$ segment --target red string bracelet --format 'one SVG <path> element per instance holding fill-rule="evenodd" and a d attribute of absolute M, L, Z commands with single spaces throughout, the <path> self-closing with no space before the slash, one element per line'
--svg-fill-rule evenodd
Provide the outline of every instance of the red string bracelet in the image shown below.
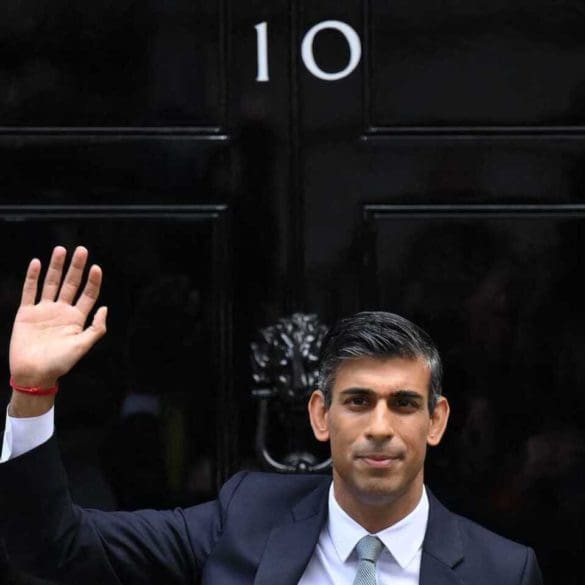
<path fill-rule="evenodd" d="M 39 396 L 54 395 L 58 392 L 58 384 L 56 384 L 50 388 L 30 387 L 21 386 L 15 383 L 11 376 L 9 383 L 12 389 L 16 391 L 25 393 L 31 395 Z"/>

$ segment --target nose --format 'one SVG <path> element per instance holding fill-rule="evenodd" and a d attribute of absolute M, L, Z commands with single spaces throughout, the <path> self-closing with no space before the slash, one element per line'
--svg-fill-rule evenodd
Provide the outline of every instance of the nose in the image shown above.
<path fill-rule="evenodd" d="M 392 438 L 394 434 L 394 427 L 393 414 L 384 401 L 380 400 L 372 410 L 370 415 L 366 432 L 366 436 L 372 440 L 388 440 Z"/>

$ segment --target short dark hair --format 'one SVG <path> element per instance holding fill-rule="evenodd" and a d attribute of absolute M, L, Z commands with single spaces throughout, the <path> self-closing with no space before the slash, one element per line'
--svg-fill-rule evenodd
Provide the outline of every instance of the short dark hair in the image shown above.
<path fill-rule="evenodd" d="M 429 366 L 430 376 L 428 404 L 429 412 L 432 414 L 442 391 L 442 363 L 437 347 L 425 331 L 410 321 L 396 314 L 380 311 L 364 311 L 338 321 L 329 331 L 325 337 L 321 346 L 318 382 L 319 388 L 324 394 L 327 408 L 331 405 L 333 387 L 337 369 L 344 360 L 366 357 L 383 359 L 396 357 L 408 359 L 421 359 Z"/>

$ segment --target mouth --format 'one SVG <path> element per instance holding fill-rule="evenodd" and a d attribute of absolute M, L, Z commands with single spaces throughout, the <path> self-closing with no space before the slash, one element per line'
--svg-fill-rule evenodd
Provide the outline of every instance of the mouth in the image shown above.
<path fill-rule="evenodd" d="M 378 454 L 374 453 L 372 454 L 367 454 L 358 456 L 357 459 L 362 462 L 369 467 L 378 469 L 383 468 L 389 468 L 395 466 L 402 458 L 398 456 L 394 456 L 386 454 Z"/>

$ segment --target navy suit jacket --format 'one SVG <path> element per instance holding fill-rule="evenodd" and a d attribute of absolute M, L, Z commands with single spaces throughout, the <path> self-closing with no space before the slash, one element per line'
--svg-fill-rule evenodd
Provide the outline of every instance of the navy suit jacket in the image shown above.
<path fill-rule="evenodd" d="M 330 478 L 325 476 L 295 476 L 245 472 L 237 474 L 226 483 L 215 501 L 190 508 L 171 511 L 107 512 L 77 508 L 71 502 L 55 439 L 20 457 L 0 465 L 0 534 L 5 540 L 11 562 L 18 568 L 60 582 L 78 585 L 97 584 L 197 584 L 200 578 L 202 585 L 296 585 L 311 557 L 327 515 L 327 500 Z M 504 539 L 469 521 L 450 512 L 430 494 L 429 522 L 423 545 L 420 585 L 541 585 L 542 579 L 534 553 L 531 549 Z"/>

